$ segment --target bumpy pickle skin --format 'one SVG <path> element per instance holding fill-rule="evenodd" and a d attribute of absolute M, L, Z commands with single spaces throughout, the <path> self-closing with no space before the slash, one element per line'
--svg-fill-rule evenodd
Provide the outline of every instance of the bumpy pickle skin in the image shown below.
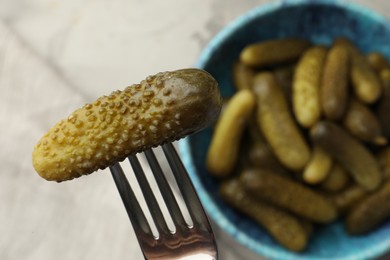
<path fill-rule="evenodd" d="M 291 113 L 288 106 L 286 98 L 272 73 L 263 72 L 256 75 L 254 79 L 253 91 L 256 95 L 257 103 L 257 119 L 258 125 L 279 161 L 289 170 L 298 171 L 303 169 L 310 157 L 310 150 Z"/>
<path fill-rule="evenodd" d="M 257 43 L 251 44 L 245 47 L 242 51 L 240 55 L 240 61 L 248 66 L 253 67 L 263 67 L 272 66 L 289 63 L 299 58 L 299 57 L 304 51 L 310 47 L 310 42 L 304 39 L 292 38 L 287 38 L 285 39 L 279 39 L 269 40 Z"/>
<path fill-rule="evenodd" d="M 39 175 L 47 180 L 59 182 L 86 175 L 122 160 L 128 156 L 163 143 L 173 141 L 204 128 L 217 119 L 221 108 L 221 99 L 217 83 L 209 73 L 198 69 L 184 69 L 175 71 L 160 73 L 148 77 L 139 84 L 134 84 L 121 91 L 116 91 L 107 96 L 101 97 L 94 102 L 86 105 L 72 113 L 68 118 L 57 123 L 44 135 L 35 147 L 33 153 L 33 165 Z"/>
<path fill-rule="evenodd" d="M 345 128 L 353 135 L 359 139 L 365 142 L 372 143 L 376 145 L 383 145 L 387 144 L 386 138 L 382 135 L 382 131 L 381 126 L 377 117 L 367 105 L 351 97 L 345 116 L 343 118 L 342 122 Z"/>
<path fill-rule="evenodd" d="M 310 227 L 310 223 L 304 223 L 295 216 L 283 210 L 262 201 L 254 199 L 245 191 L 237 178 L 225 181 L 221 184 L 219 192 L 223 200 L 239 211 L 245 214 L 249 217 L 254 220 L 267 230 L 271 236 L 283 246 L 294 251 L 301 251 L 305 249 L 308 242 Z"/>
<path fill-rule="evenodd" d="M 245 189 L 253 196 L 259 199 L 262 199 L 272 204 L 294 213 L 300 216 L 317 223 L 328 223 L 336 219 L 337 213 L 335 208 L 325 197 L 311 189 L 295 181 L 276 174 L 268 170 L 262 169 L 253 169 L 242 172 L 240 179 Z"/>
<path fill-rule="evenodd" d="M 336 124 L 329 121 L 320 121 L 311 129 L 310 134 L 312 141 L 319 146 L 330 155 L 333 159 L 341 164 L 352 176 L 357 183 L 364 188 L 369 191 L 375 190 L 380 184 L 382 180 L 382 175 L 377 161 L 373 154 L 362 144 L 359 141 Z"/>
<path fill-rule="evenodd" d="M 206 167 L 211 174 L 217 177 L 226 177 L 232 173 L 237 161 L 239 153 L 240 143 L 247 123 L 255 108 L 255 98 L 253 93 L 249 90 L 244 89 L 236 93 L 230 100 L 226 108 L 219 119 L 214 130 L 213 136 L 207 153 L 206 162 Z"/>
<path fill-rule="evenodd" d="M 347 49 L 342 46 L 334 46 L 328 52 L 324 66 L 322 77 L 322 82 L 320 96 L 321 103 L 323 112 L 326 117 L 332 120 L 339 120 L 345 112 L 348 102 L 348 83 L 349 79 L 350 57 Z"/>
<path fill-rule="evenodd" d="M 303 54 L 298 63 L 293 81 L 293 93 L 292 97 L 294 114 L 297 121 L 300 125 L 306 128 L 309 128 L 317 122 L 321 116 L 320 91 L 322 79 L 323 67 L 326 56 L 327 50 L 325 47 L 320 46 L 316 46 L 309 49 Z"/>
<path fill-rule="evenodd" d="M 351 209 L 346 218 L 346 228 L 349 234 L 358 235 L 365 234 L 373 230 L 385 221 L 390 219 L 390 182 L 386 182 L 379 190 L 371 194 L 366 197 L 355 206 Z"/>

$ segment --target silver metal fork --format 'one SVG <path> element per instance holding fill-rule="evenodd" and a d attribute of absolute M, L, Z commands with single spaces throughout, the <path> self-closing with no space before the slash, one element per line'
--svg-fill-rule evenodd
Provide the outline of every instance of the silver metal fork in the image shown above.
<path fill-rule="evenodd" d="M 125 207 L 145 258 L 150 260 L 157 259 L 218 259 L 216 243 L 210 224 L 189 177 L 187 172 L 180 159 L 173 145 L 169 143 L 161 146 L 174 176 L 187 208 L 192 221 L 192 225 L 188 224 L 185 220 L 173 193 L 154 153 L 151 149 L 144 151 L 144 153 L 152 171 L 175 227 L 175 231 L 170 230 L 164 218 L 163 214 L 139 161 L 136 156 L 132 156 L 128 157 L 156 227 L 159 234 L 158 237 L 154 236 L 149 223 L 119 163 L 109 167 Z"/>

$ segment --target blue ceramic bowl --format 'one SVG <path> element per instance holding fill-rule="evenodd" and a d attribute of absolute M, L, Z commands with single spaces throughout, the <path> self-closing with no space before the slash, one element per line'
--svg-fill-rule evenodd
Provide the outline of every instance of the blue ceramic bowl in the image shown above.
<path fill-rule="evenodd" d="M 365 8 L 348 2 L 312 0 L 293 0 L 276 2 L 253 9 L 237 19 L 225 28 L 210 42 L 201 55 L 197 65 L 211 73 L 220 84 L 221 92 L 224 97 L 231 96 L 234 92 L 231 75 L 231 68 L 233 63 L 238 57 L 241 50 L 248 44 L 268 39 L 294 36 L 306 38 L 317 44 L 330 44 L 333 38 L 339 36 L 345 36 L 354 41 L 363 52 L 378 51 L 390 58 L 390 24 L 385 18 Z M 340 221 L 316 231 L 306 251 L 302 253 L 295 253 L 287 250 L 279 245 L 258 225 L 226 205 L 217 194 L 218 182 L 209 175 L 205 167 L 205 158 L 212 134 L 211 129 L 207 129 L 181 141 L 179 145 L 181 155 L 202 201 L 209 215 L 219 226 L 239 243 L 259 254 L 268 258 L 277 259 L 366 259 L 382 255 L 390 249 L 390 221 L 377 230 L 365 236 L 351 236 L 347 235 Z"/>

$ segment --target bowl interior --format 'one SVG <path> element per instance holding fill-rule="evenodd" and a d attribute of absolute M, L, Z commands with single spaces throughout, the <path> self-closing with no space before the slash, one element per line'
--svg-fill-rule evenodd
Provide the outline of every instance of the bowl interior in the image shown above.
<path fill-rule="evenodd" d="M 217 35 L 210 43 L 201 55 L 198 66 L 211 73 L 219 83 L 223 97 L 231 96 L 234 92 L 231 75 L 231 68 L 244 46 L 251 43 L 269 39 L 293 36 L 306 38 L 315 43 L 329 45 L 336 36 L 345 36 L 352 40 L 363 52 L 378 51 L 390 59 L 390 49 L 388 45 L 390 41 L 390 27 L 386 19 L 365 8 L 348 3 L 324 1 L 282 1 L 257 8 L 238 18 Z M 306 251 L 298 254 L 287 250 L 280 246 L 257 224 L 226 205 L 217 194 L 218 182 L 209 175 L 205 167 L 205 158 L 212 134 L 212 129 L 207 129 L 183 140 L 179 144 L 182 157 L 202 201 L 211 218 L 224 230 L 242 244 L 261 255 L 272 258 L 285 259 L 304 258 L 309 259 L 352 258 L 356 257 L 361 259 L 381 255 L 390 248 L 390 221 L 369 235 L 351 237 L 345 233 L 342 223 L 338 222 L 319 229 L 314 234 Z"/>

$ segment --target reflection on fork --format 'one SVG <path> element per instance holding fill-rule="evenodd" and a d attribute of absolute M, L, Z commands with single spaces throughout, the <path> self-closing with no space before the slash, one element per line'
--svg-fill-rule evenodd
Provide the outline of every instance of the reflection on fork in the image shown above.
<path fill-rule="evenodd" d="M 170 230 L 164 218 L 164 216 L 139 161 L 135 155 L 128 158 L 142 192 L 156 228 L 158 232 L 158 236 L 154 236 L 152 230 L 138 201 L 119 163 L 109 167 L 135 232 L 141 248 L 146 259 L 184 259 L 188 260 L 197 259 L 218 259 L 216 243 L 210 224 L 186 170 L 183 165 L 175 149 L 171 143 L 162 145 L 163 150 L 176 181 L 193 224 L 188 224 L 185 220 L 173 193 L 154 153 L 151 149 L 144 151 L 145 155 L 175 227 L 174 231 Z"/>

